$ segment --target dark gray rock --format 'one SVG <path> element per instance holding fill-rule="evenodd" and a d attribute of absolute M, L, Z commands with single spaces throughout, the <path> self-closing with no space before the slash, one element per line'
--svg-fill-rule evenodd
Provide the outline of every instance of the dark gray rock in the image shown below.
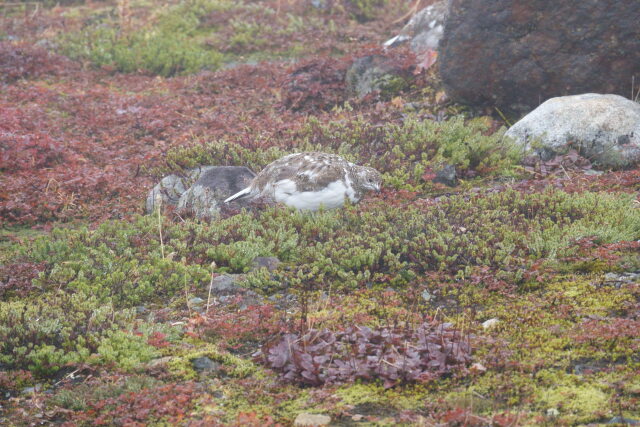
<path fill-rule="evenodd" d="M 580 155 L 588 159 L 596 166 L 607 168 L 624 168 L 636 165 L 640 160 L 640 104 L 618 95 L 585 94 L 554 98 L 545 102 L 511 127 L 505 135 L 515 140 L 526 150 L 532 150 L 546 161 L 559 154 L 564 154 L 571 149 L 577 150 Z"/>
<path fill-rule="evenodd" d="M 148 194 L 146 202 L 146 210 L 147 214 L 152 213 L 159 202 L 164 206 L 177 206 L 179 199 L 188 188 L 205 172 L 210 168 L 205 166 L 189 170 L 186 174 L 182 175 L 176 174 L 172 174 L 165 177 L 157 184 L 153 188 Z"/>
<path fill-rule="evenodd" d="M 222 202 L 230 196 L 247 187 L 255 176 L 255 173 L 246 167 L 234 166 L 208 166 L 198 177 L 191 187 L 182 194 L 177 204 L 178 209 L 190 211 L 194 213 L 198 218 L 213 218 L 218 215 Z M 244 201 L 239 201 L 240 206 L 244 205 Z"/>
<path fill-rule="evenodd" d="M 537 0 L 451 0 L 443 37 L 440 41 L 439 57 L 440 73 L 449 95 L 453 100 L 475 106 L 497 107 L 504 111 L 521 114 L 530 111 L 544 101 L 552 97 L 589 92 L 612 93 L 627 96 L 631 93 L 633 75 L 637 83 L 640 79 L 640 8 L 637 0 L 569 0 L 559 1 Z"/>
<path fill-rule="evenodd" d="M 215 304 L 227 305 L 232 304 L 237 304 L 241 310 L 251 305 L 256 305 L 264 303 L 264 298 L 253 291 L 237 284 L 237 282 L 246 276 L 242 274 L 223 274 L 213 278 L 210 284 L 210 294 L 213 299 Z M 209 292 L 209 286 L 206 291 Z"/>
<path fill-rule="evenodd" d="M 436 172 L 436 176 L 432 181 L 436 183 L 440 183 L 454 188 L 457 184 L 457 173 L 454 165 L 446 164 L 441 169 Z"/>
<path fill-rule="evenodd" d="M 236 283 L 241 275 L 233 275 L 223 274 L 213 278 L 210 285 L 211 287 L 211 294 L 215 296 L 228 295 L 233 295 L 237 294 L 245 288 L 239 287 Z"/>
<path fill-rule="evenodd" d="M 262 268 L 266 268 L 270 272 L 275 271 L 282 262 L 276 257 L 257 257 L 253 260 L 251 270 L 253 271 L 258 270 Z"/>
<path fill-rule="evenodd" d="M 222 366 L 220 363 L 212 361 L 209 357 L 199 357 L 191 361 L 193 366 L 195 370 L 202 373 L 215 372 L 220 370 Z"/>

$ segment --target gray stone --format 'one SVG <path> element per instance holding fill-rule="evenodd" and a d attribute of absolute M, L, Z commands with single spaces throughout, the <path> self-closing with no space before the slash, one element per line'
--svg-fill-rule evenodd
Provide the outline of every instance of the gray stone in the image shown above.
<path fill-rule="evenodd" d="M 294 421 L 293 425 L 299 427 L 310 426 L 322 426 L 330 424 L 331 420 L 331 416 L 320 414 L 316 414 L 302 413 L 298 414 Z"/>
<path fill-rule="evenodd" d="M 311 5 L 315 8 L 317 9 L 324 10 L 328 9 L 328 5 L 329 7 L 327 0 L 310 0 Z"/>
<path fill-rule="evenodd" d="M 190 299 L 189 300 L 189 305 L 192 306 L 198 306 L 202 305 L 205 301 L 202 298 L 198 297 L 194 297 Z"/>
<path fill-rule="evenodd" d="M 640 8 L 637 0 L 566 0 L 560 1 L 538 0 L 451 0 L 443 36 L 440 41 L 438 58 L 440 73 L 448 95 L 455 101 L 479 107 L 497 108 L 508 114 L 520 114 L 528 112 L 549 98 L 589 92 L 630 95 L 633 75 L 637 84 L 640 79 Z"/>
<path fill-rule="evenodd" d="M 634 166 L 640 161 L 640 104 L 618 95 L 585 94 L 553 98 L 545 102 L 515 124 L 507 131 L 506 136 L 512 138 L 527 150 L 532 150 L 546 160 L 574 149 L 597 166 L 616 169 Z"/>
<path fill-rule="evenodd" d="M 431 180 L 435 183 L 440 183 L 454 188 L 457 184 L 457 173 L 454 165 L 446 164 L 440 169 L 436 173 L 436 177 Z"/>
<path fill-rule="evenodd" d="M 628 272 L 619 274 L 610 272 L 605 274 L 604 278 L 603 285 L 608 286 L 612 286 L 616 288 L 619 288 L 623 286 L 632 284 L 636 283 L 640 283 L 640 272 Z"/>
<path fill-rule="evenodd" d="M 178 209 L 192 211 L 199 218 L 214 218 L 218 215 L 222 202 L 230 196 L 247 187 L 255 176 L 255 173 L 246 167 L 234 166 L 209 166 L 202 173 L 191 187 L 182 194 L 178 201 L 177 205 Z M 244 203 L 240 201 L 241 207 Z"/>
<path fill-rule="evenodd" d="M 36 392 L 41 392 L 42 390 L 42 384 L 35 384 L 34 386 L 30 387 L 23 388 L 22 393 L 25 394 L 32 394 Z"/>
<path fill-rule="evenodd" d="M 160 358 L 154 359 L 148 362 L 146 365 L 147 368 L 152 369 L 158 368 L 164 366 L 165 366 L 174 358 L 171 356 L 166 356 Z"/>
<path fill-rule="evenodd" d="M 500 320 L 497 318 L 492 318 L 483 322 L 482 325 L 483 329 L 488 330 L 486 329 L 490 329 L 494 327 L 500 323 Z"/>
<path fill-rule="evenodd" d="M 222 366 L 220 363 L 212 361 L 209 357 L 199 357 L 191 361 L 192 365 L 196 371 L 201 372 L 214 372 L 219 370 Z"/>
<path fill-rule="evenodd" d="M 607 424 L 623 424 L 628 426 L 629 425 L 640 425 L 640 420 L 638 419 L 634 419 L 618 416 L 616 416 L 607 422 Z"/>
<path fill-rule="evenodd" d="M 275 271 L 282 262 L 276 257 L 257 257 L 253 260 L 251 270 L 253 271 L 258 270 L 262 268 L 266 268 L 270 272 Z"/>
<path fill-rule="evenodd" d="M 210 285 L 211 287 L 211 294 L 216 296 L 227 295 L 234 295 L 240 292 L 244 289 L 236 284 L 239 278 L 238 275 L 233 275 L 223 274 L 213 278 Z"/>
<path fill-rule="evenodd" d="M 444 32 L 444 28 L 448 10 L 448 0 L 439 0 L 417 12 L 409 21 L 397 36 L 384 43 L 384 47 L 394 47 L 409 42 L 411 50 L 418 55 L 429 50 L 438 50 L 440 40 Z"/>
<path fill-rule="evenodd" d="M 177 206 L 179 199 L 188 188 L 199 178 L 201 174 L 207 171 L 210 167 L 204 167 L 191 169 L 184 175 L 172 174 L 165 177 L 157 184 L 153 188 L 148 194 L 146 202 L 146 211 L 148 215 L 153 212 L 157 204 L 159 197 L 160 203 L 164 206 Z"/>

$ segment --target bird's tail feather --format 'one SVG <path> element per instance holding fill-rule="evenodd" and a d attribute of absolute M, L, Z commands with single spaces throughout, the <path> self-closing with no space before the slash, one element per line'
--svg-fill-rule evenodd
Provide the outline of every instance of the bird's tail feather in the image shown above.
<path fill-rule="evenodd" d="M 224 200 L 224 203 L 228 203 L 232 201 L 240 198 L 245 197 L 250 194 L 251 190 L 251 186 L 246 188 L 236 193 L 228 198 Z"/>

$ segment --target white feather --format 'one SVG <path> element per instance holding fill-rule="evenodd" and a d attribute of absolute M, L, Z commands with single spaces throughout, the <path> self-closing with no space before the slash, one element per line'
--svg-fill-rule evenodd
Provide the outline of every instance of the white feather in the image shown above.
<path fill-rule="evenodd" d="M 248 187 L 244 189 L 224 200 L 224 203 L 228 203 L 239 198 L 244 196 L 250 193 L 251 191 L 251 187 Z"/>
<path fill-rule="evenodd" d="M 308 191 L 300 192 L 296 190 L 296 186 L 294 182 L 290 180 L 278 181 L 275 185 L 275 200 L 297 209 L 315 211 L 323 207 L 326 209 L 332 209 L 342 206 L 349 190 L 341 180 L 335 181 L 331 183 L 323 189 L 316 191 Z"/>

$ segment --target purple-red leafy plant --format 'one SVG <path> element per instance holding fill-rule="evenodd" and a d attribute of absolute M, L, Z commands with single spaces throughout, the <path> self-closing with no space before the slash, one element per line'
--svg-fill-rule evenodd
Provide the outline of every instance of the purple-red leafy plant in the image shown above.
<path fill-rule="evenodd" d="M 403 383 L 427 382 L 455 372 L 464 372 L 471 359 L 472 348 L 469 334 L 463 334 L 450 323 L 422 323 L 416 329 L 401 329 L 387 328 L 372 329 L 362 326 L 352 326 L 343 331 L 335 332 L 328 330 L 310 330 L 302 335 L 293 333 L 285 335 L 280 339 L 265 345 L 254 356 L 268 366 L 281 373 L 285 380 L 316 386 L 328 383 L 342 383 L 357 380 L 372 381 L 381 379 L 387 388 Z"/>

